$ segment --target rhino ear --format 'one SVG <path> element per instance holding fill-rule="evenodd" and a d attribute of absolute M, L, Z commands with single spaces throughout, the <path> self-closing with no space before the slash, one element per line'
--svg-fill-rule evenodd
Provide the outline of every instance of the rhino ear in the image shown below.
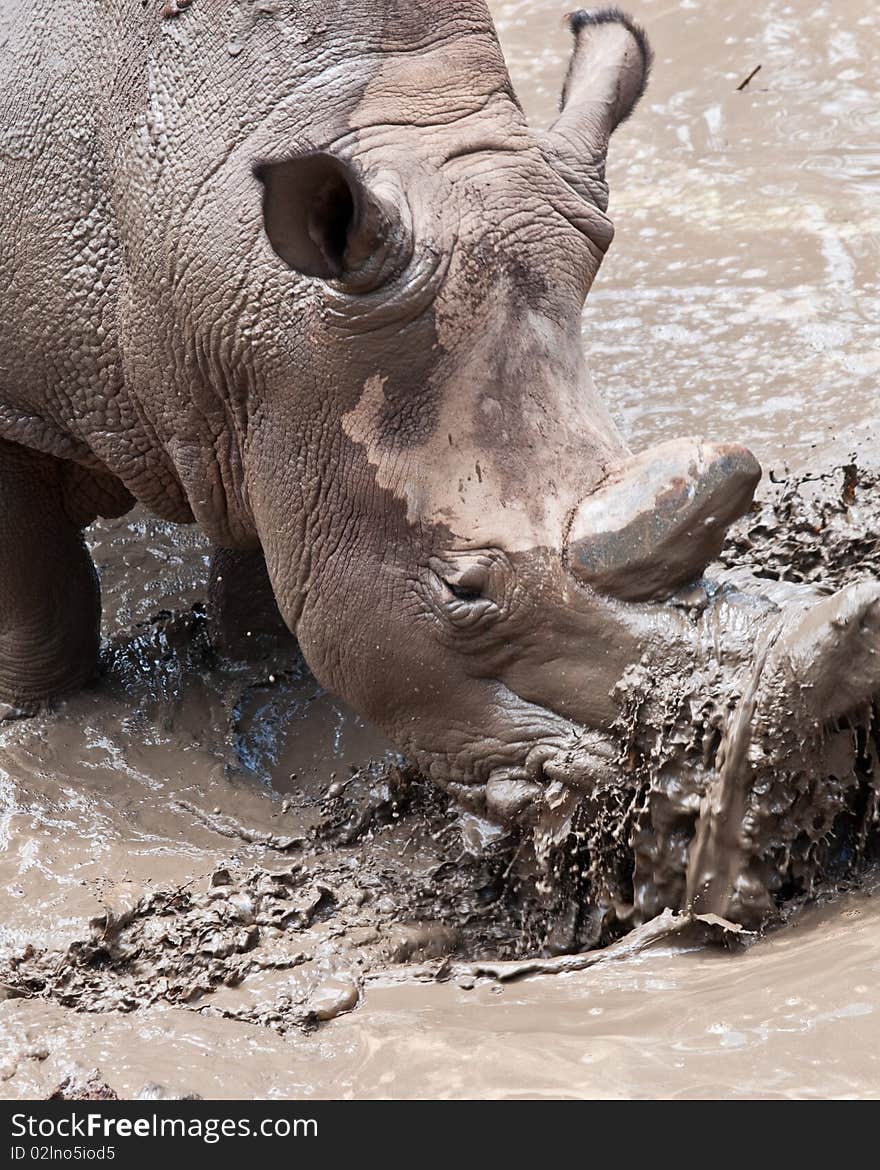
<path fill-rule="evenodd" d="M 609 140 L 616 127 L 629 116 L 645 91 L 653 57 L 646 35 L 639 25 L 616 7 L 594 10 L 577 10 L 567 17 L 575 44 L 562 94 L 560 117 L 542 137 L 542 145 L 550 160 L 565 177 L 603 212 L 607 209 L 608 201 L 605 166 Z"/>
<path fill-rule="evenodd" d="M 370 191 L 351 164 L 327 152 L 317 152 L 280 162 L 260 165 L 254 172 L 263 185 L 263 214 L 266 233 L 275 252 L 292 268 L 308 276 L 355 282 L 369 273 L 371 284 L 376 284 L 394 245 L 399 242 L 399 219 L 391 202 Z"/>

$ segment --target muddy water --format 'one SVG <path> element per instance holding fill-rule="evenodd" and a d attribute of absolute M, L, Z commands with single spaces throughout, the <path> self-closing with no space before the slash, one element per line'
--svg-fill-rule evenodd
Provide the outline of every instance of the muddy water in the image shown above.
<path fill-rule="evenodd" d="M 396 824 L 368 842 L 329 840 L 319 887 L 296 888 L 305 959 L 267 960 L 257 976 L 188 1000 L 169 967 L 166 994 L 149 1007 L 135 972 L 93 988 L 79 967 L 63 984 L 32 971 L 34 996 L 0 1003 L 0 1094 L 45 1094 L 69 1073 L 95 1068 L 120 1095 L 136 1094 L 147 1081 L 208 1096 L 878 1095 L 880 909 L 867 893 L 844 896 L 735 954 L 678 941 L 577 974 L 471 987 L 381 976 L 382 965 L 443 953 L 442 920 L 495 912 L 498 954 L 523 922 L 502 921 L 485 894 L 492 880 L 476 861 L 443 903 L 435 878 L 450 857 L 479 854 L 481 826 L 456 821 L 453 853 L 444 845 L 435 810 L 407 814 Z M 820 457 L 828 442 L 871 417 L 880 370 L 879 207 L 880 125 L 874 67 L 880 47 L 880 17 L 870 0 L 717 3 L 657 0 L 629 5 L 650 31 L 658 54 L 653 83 L 643 108 L 615 141 L 610 170 L 618 238 L 590 299 L 583 335 L 599 382 L 634 447 L 690 431 L 748 441 L 763 459 Z M 168 887 L 186 904 L 185 924 L 210 914 L 210 882 L 227 866 L 248 890 L 299 856 L 297 843 L 329 821 L 326 791 L 387 746 L 290 659 L 216 665 L 206 649 L 201 614 L 208 550 L 197 534 L 136 515 L 92 533 L 102 578 L 108 645 L 105 680 L 55 714 L 0 730 L 2 949 L 61 948 L 89 937 L 88 919 L 103 915 L 104 933 L 147 899 L 137 944 L 156 967 L 144 940 L 161 917 L 148 898 Z M 568 48 L 557 0 L 499 0 L 492 4 L 520 96 L 537 121 L 551 118 Z M 307 1010 L 344 1008 L 367 975 L 361 1005 L 309 1034 L 290 1026 L 293 982 Z M 426 921 L 401 942 L 395 916 Z M 325 921 L 317 910 L 328 897 L 340 909 Z M 760 63 L 761 69 L 741 93 L 735 87 Z M 85 1015 L 80 1006 L 124 1009 Z"/>
<path fill-rule="evenodd" d="M 657 0 L 632 6 L 651 32 L 657 63 L 644 108 L 620 133 L 611 150 L 612 212 L 619 231 L 585 317 L 585 337 L 603 390 L 636 447 L 689 430 L 748 442 L 763 460 L 783 448 L 806 453 L 854 420 L 873 417 L 880 378 L 880 108 L 874 63 L 880 50 L 880 19 L 872 0 L 693 2 Z M 553 0 L 516 7 L 546 15 L 552 28 Z M 736 88 L 758 64 L 762 68 L 742 92 Z"/>
<path fill-rule="evenodd" d="M 552 1097 L 843 1097 L 880 1095 L 880 1006 L 878 994 L 880 903 L 860 894 L 815 911 L 741 955 L 668 946 L 576 976 L 545 977 L 503 986 L 486 983 L 469 991 L 453 985 L 398 984 L 371 987 L 363 1007 L 313 1033 L 286 1039 L 269 1030 L 174 1009 L 151 1009 L 136 1016 L 72 1014 L 56 1007 L 16 1001 L 4 1017 L 19 1069 L 7 1086 L 37 1096 L 58 1084 L 76 1058 L 82 1067 L 103 1069 L 120 1095 L 133 1095 L 151 1080 L 176 1093 L 198 1092 L 208 1097 L 470 1097 L 511 1098 Z"/>

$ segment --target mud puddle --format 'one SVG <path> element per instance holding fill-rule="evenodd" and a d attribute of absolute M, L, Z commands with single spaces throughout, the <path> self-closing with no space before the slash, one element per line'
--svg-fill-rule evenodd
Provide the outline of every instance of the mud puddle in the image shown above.
<path fill-rule="evenodd" d="M 82 1014 L 39 1001 L 13 1000 L 3 1008 L 4 1052 L 0 1060 L 5 1096 L 44 1097 L 69 1076 L 81 1082 L 96 1068 L 119 1096 L 132 1097 L 158 1084 L 171 1097 L 197 1093 L 208 1098 L 365 1098 L 794 1097 L 877 1097 L 880 1093 L 880 999 L 877 995 L 879 907 L 873 886 L 805 913 L 794 923 L 734 957 L 724 951 L 670 944 L 578 974 L 535 978 L 515 983 L 482 982 L 471 988 L 453 983 L 371 983 L 364 1006 L 312 1032 L 281 1034 L 272 1029 L 165 1006 L 130 1013 Z"/>
<path fill-rule="evenodd" d="M 278 657 L 217 667 L 207 645 L 201 608 L 208 551 L 198 534 L 135 514 L 91 533 L 104 591 L 107 674 L 99 687 L 63 706 L 55 716 L 0 729 L 2 956 L 9 983 L 0 1010 L 0 1095 L 45 1095 L 66 1077 L 94 1070 L 122 1096 L 154 1083 L 207 1096 L 877 1095 L 875 959 L 880 921 L 867 893 L 837 898 L 735 955 L 679 939 L 586 972 L 517 982 L 391 980 L 387 971 L 404 965 L 436 973 L 449 955 L 511 957 L 564 945 L 565 905 L 545 905 L 511 879 L 510 844 L 395 768 L 380 737 L 317 686 L 299 662 Z M 783 482 L 763 485 L 766 506 L 733 535 L 726 562 L 748 564 L 758 546 L 767 576 L 839 584 L 879 569 L 875 495 L 863 484 L 852 500 L 851 455 L 876 463 L 877 440 L 860 426 L 875 411 L 880 348 L 877 201 L 879 127 L 872 63 L 880 46 L 880 21 L 871 3 L 745 3 L 726 11 L 706 2 L 630 4 L 652 34 L 658 60 L 647 102 L 615 140 L 609 172 L 618 237 L 590 300 L 583 331 L 597 379 L 635 448 L 689 431 L 748 441 Z M 556 0 L 493 3 L 517 90 L 534 117 L 551 118 L 568 48 Z M 741 93 L 735 87 L 759 63 L 763 68 Z"/>

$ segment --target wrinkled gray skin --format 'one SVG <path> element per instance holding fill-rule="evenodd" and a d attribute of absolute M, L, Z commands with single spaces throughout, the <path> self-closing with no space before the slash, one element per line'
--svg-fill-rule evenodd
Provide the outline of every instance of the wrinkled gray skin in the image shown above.
<path fill-rule="evenodd" d="M 735 674 L 752 670 L 757 629 L 774 629 L 767 676 L 793 681 L 799 671 L 827 678 L 815 660 L 841 612 L 860 647 L 877 608 L 877 590 L 832 600 L 819 628 L 798 621 L 778 637 L 786 601 L 761 602 L 722 628 L 674 597 L 714 558 L 727 525 L 748 507 L 759 472 L 748 451 L 682 441 L 632 458 L 591 384 L 582 356 L 579 316 L 611 236 L 604 171 L 608 137 L 637 101 L 648 73 L 645 42 L 617 14 L 572 18 L 576 45 L 559 120 L 548 132 L 530 129 L 516 101 L 486 6 L 477 0 L 176 1 L 4 0 L 0 22 L 0 539 L 0 699 L 19 710 L 82 685 L 97 669 L 98 585 L 80 533 L 96 516 L 119 516 L 138 501 L 168 520 L 199 523 L 224 553 L 216 596 L 234 596 L 236 564 L 253 574 L 261 549 L 279 610 L 318 678 L 378 724 L 438 782 L 500 818 L 518 816 L 552 780 L 588 787 L 613 775 L 621 675 L 639 662 L 654 676 L 686 672 L 713 656 Z M 852 684 L 854 702 L 877 685 L 871 663 Z M 816 684 L 813 719 L 841 680 Z M 790 603 L 806 614 L 809 594 Z"/>

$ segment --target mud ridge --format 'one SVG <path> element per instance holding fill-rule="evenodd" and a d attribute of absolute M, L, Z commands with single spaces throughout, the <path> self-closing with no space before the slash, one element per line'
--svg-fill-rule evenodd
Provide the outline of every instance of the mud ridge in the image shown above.
<path fill-rule="evenodd" d="M 295 861 L 269 856 L 261 865 L 222 865 L 198 881 L 151 891 L 91 919 L 88 938 L 77 939 L 62 952 L 29 946 L 4 958 L 0 968 L 5 998 L 45 998 L 82 1012 L 129 1011 L 164 1003 L 266 1025 L 280 1031 L 311 1026 L 357 1005 L 365 975 L 401 964 L 476 954 L 510 957 L 540 945 L 546 910 L 532 892 L 507 874 L 513 845 L 505 838 L 474 853 L 469 850 L 459 821 L 444 796 L 406 767 L 384 763 L 371 765 L 354 774 L 322 803 L 322 819 Z"/>

